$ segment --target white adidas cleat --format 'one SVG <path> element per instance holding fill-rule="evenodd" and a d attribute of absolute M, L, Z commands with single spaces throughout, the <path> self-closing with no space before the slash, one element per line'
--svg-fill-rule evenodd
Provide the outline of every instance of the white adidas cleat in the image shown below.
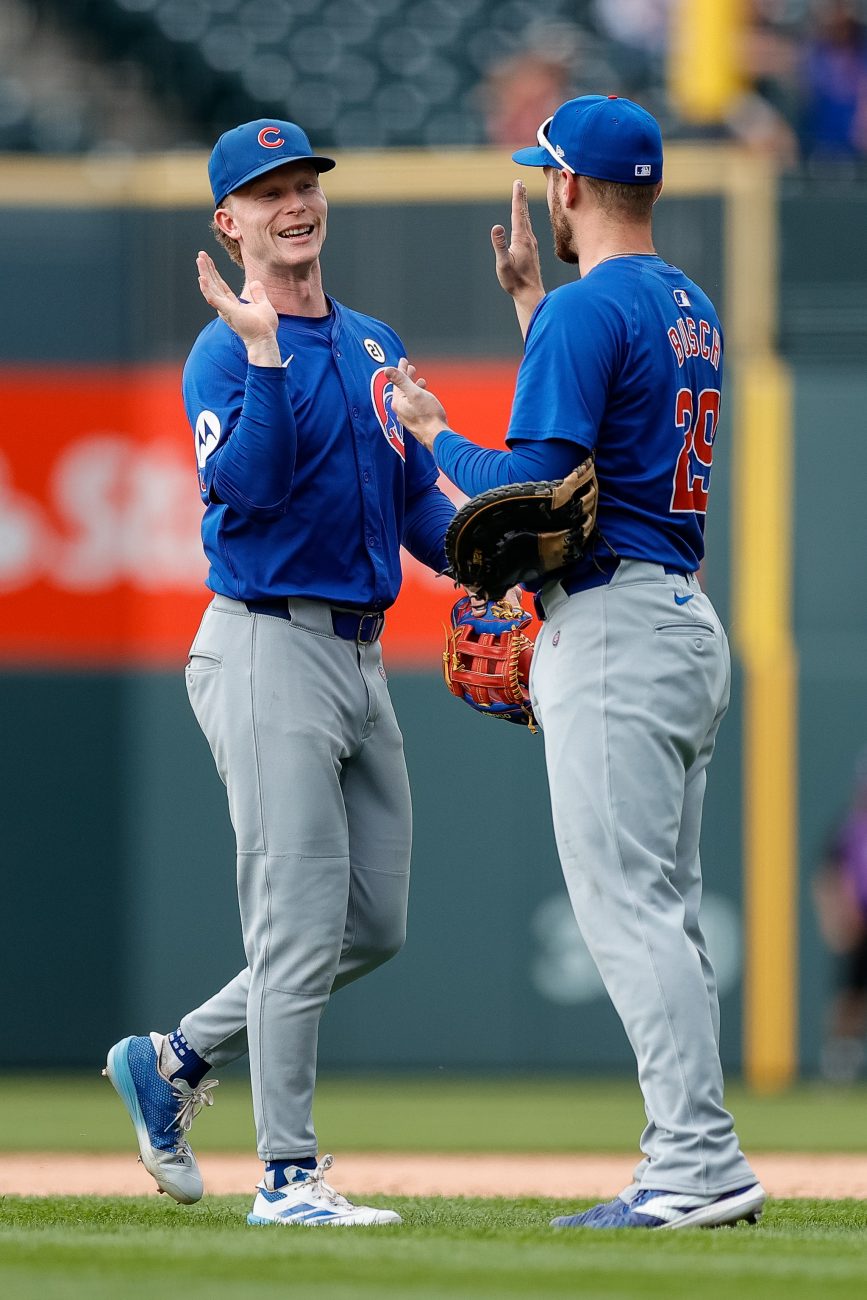
<path fill-rule="evenodd" d="M 295 1168 L 293 1180 L 276 1189 L 273 1185 L 274 1175 L 269 1172 L 258 1186 L 256 1198 L 247 1219 L 248 1225 L 351 1226 L 370 1226 L 402 1223 L 400 1216 L 394 1211 L 354 1205 L 325 1181 L 324 1175 L 333 1163 L 332 1155 L 325 1155 L 314 1170 Z"/>
<path fill-rule="evenodd" d="M 189 1204 L 197 1202 L 203 1195 L 203 1180 L 194 1155 L 185 1136 L 202 1105 L 213 1105 L 212 1091 L 217 1085 L 217 1080 L 209 1080 L 192 1089 L 184 1080 L 167 1078 L 160 1067 L 165 1041 L 164 1035 L 153 1032 L 149 1036 L 129 1037 L 114 1045 L 110 1050 L 104 1071 L 122 1100 L 134 1124 L 142 1163 L 155 1180 L 159 1189 L 180 1203 Z"/>

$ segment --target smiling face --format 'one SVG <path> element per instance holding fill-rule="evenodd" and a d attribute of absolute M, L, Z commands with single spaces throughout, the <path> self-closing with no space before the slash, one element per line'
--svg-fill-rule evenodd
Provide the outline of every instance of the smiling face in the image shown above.
<path fill-rule="evenodd" d="M 214 222 L 229 239 L 237 241 L 247 278 L 270 279 L 273 275 L 305 273 L 317 262 L 325 239 L 327 215 L 327 201 L 319 183 L 319 173 L 306 162 L 286 163 L 257 178 L 233 192 L 215 214 Z"/>

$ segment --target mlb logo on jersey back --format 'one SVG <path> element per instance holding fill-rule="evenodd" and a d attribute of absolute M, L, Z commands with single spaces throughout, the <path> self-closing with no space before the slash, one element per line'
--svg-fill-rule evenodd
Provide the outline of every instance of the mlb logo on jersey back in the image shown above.
<path fill-rule="evenodd" d="M 672 291 L 674 298 L 678 306 L 683 307 L 690 307 L 691 305 L 687 292 L 679 288 Z"/>

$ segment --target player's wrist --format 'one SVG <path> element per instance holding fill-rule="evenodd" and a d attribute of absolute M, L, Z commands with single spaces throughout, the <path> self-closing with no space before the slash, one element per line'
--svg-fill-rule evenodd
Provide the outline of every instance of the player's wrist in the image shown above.
<path fill-rule="evenodd" d="M 544 285 L 540 281 L 531 285 L 525 284 L 510 292 L 518 308 L 532 312 L 545 295 Z"/>
<path fill-rule="evenodd" d="M 441 423 L 438 427 L 436 432 L 434 435 L 430 448 L 431 452 L 435 454 L 435 446 L 437 441 L 440 437 L 440 435 L 450 435 L 455 432 L 446 423 Z"/>
<path fill-rule="evenodd" d="M 447 428 L 445 420 L 441 418 L 427 420 L 412 431 L 419 442 L 430 451 L 433 452 L 434 443 L 439 434 Z"/>
<path fill-rule="evenodd" d="M 282 367 L 282 361 L 279 348 L 275 335 L 268 338 L 253 340 L 246 343 L 248 363 L 262 367 Z"/>

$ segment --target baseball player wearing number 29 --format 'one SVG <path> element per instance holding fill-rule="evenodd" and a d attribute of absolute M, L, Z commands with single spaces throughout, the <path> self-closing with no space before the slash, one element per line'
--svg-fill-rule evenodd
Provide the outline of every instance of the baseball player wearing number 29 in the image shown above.
<path fill-rule="evenodd" d="M 766 1196 L 743 1155 L 723 1100 L 717 990 L 698 916 L 701 891 L 699 835 L 707 768 L 729 696 L 730 664 L 725 632 L 695 576 L 703 555 L 703 534 L 722 381 L 722 332 L 714 307 L 703 291 L 653 250 L 651 215 L 662 180 L 662 142 L 657 122 L 637 104 L 615 97 L 587 96 L 565 103 L 538 131 L 538 144 L 513 155 L 520 164 L 544 169 L 556 255 L 580 268 L 581 279 L 545 295 L 523 185 L 514 185 L 511 246 L 501 226 L 492 231 L 499 281 L 513 297 L 525 342 L 507 437 L 508 451 L 484 450 L 448 428 L 446 413 L 434 395 L 415 383 L 405 361 L 395 373 L 394 411 L 452 481 L 470 496 L 513 481 L 560 478 L 593 452 L 599 485 L 597 528 L 582 558 L 537 591 L 538 608 L 544 620 L 530 671 L 532 710 L 543 728 L 556 841 L 575 916 L 635 1052 L 648 1121 L 633 1183 L 612 1201 L 554 1221 L 555 1227 L 674 1228 L 754 1221 Z"/>
<path fill-rule="evenodd" d="M 375 969 L 398 951 L 405 936 L 412 816 L 402 741 L 389 696 L 379 641 L 385 611 L 399 593 L 401 543 L 437 573 L 446 568 L 443 538 L 455 509 L 438 488 L 434 459 L 392 417 L 386 367 L 400 358 L 403 344 L 387 325 L 334 302 L 323 290 L 319 257 L 326 233 L 327 202 L 319 178 L 335 164 L 313 153 L 305 133 L 294 123 L 264 120 L 241 125 L 220 137 L 209 161 L 217 237 L 244 272 L 245 286 L 236 297 L 204 251 L 197 258 L 200 291 L 218 315 L 197 339 L 184 371 L 184 400 L 195 438 L 211 601 L 194 641 L 186 674 L 189 697 L 226 787 L 237 844 L 237 882 L 247 967 L 168 1035 L 132 1036 L 111 1048 L 106 1071 L 134 1121 L 142 1160 L 162 1191 L 185 1203 L 202 1197 L 202 1179 L 185 1135 L 198 1109 L 213 1098 L 209 1070 L 249 1053 L 258 1149 L 266 1168 L 247 1222 L 256 1225 L 369 1225 L 401 1222 L 393 1211 L 351 1204 L 323 1179 L 332 1157 L 319 1158 L 311 1117 L 319 1019 L 332 992 Z"/>

